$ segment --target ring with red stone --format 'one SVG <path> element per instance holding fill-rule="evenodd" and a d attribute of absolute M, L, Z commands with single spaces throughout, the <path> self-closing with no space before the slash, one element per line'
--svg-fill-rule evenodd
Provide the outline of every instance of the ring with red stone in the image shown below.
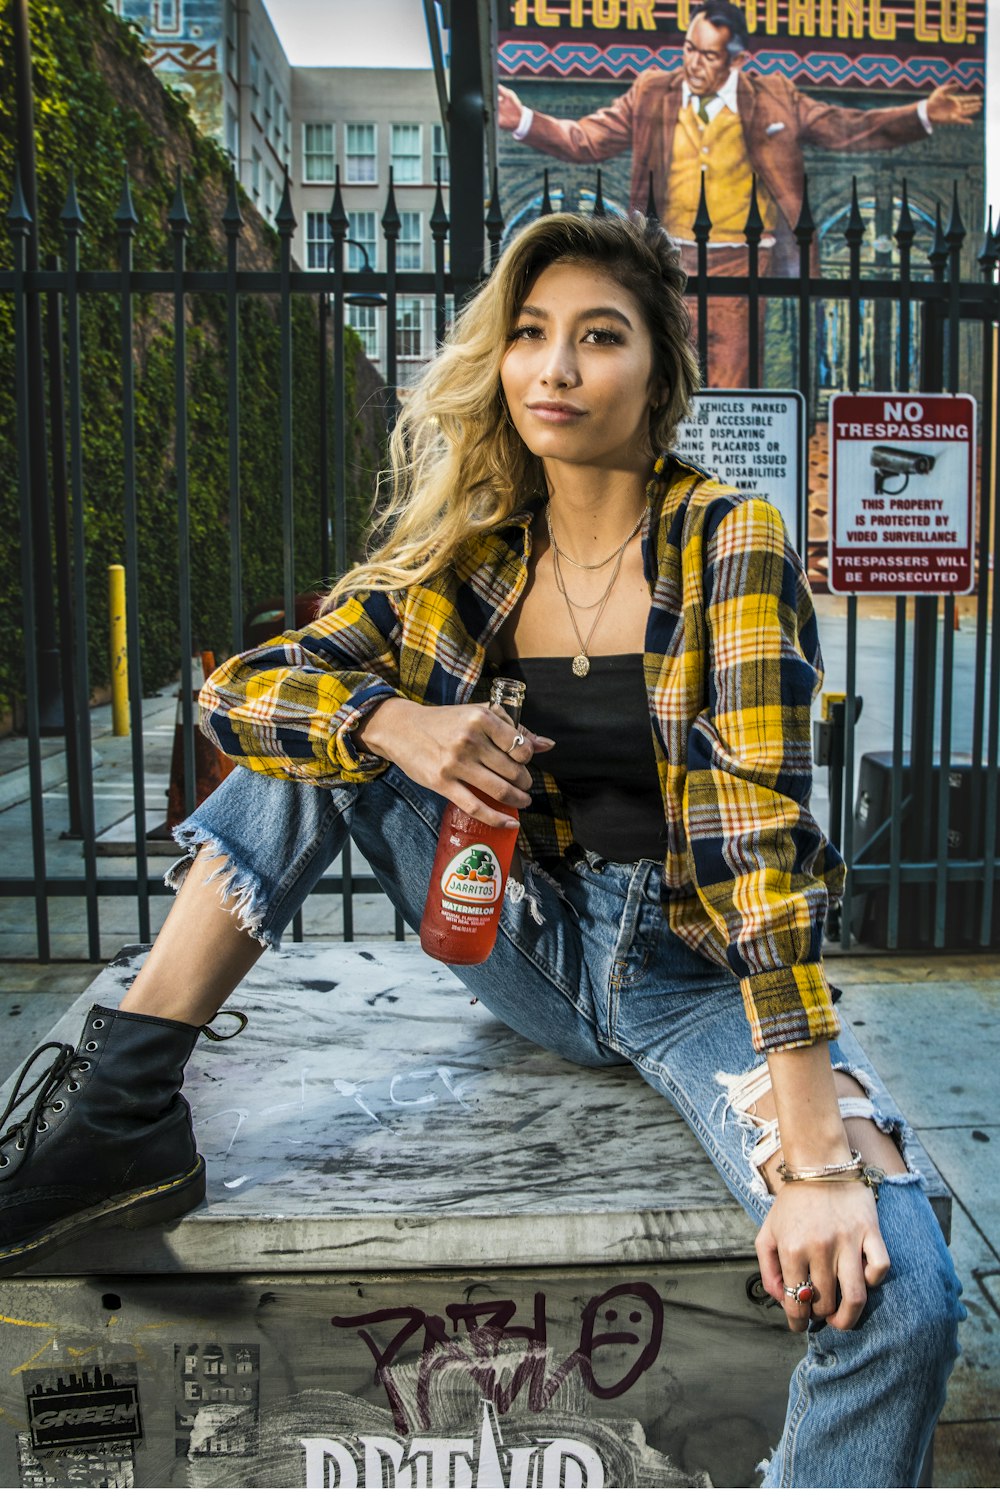
<path fill-rule="evenodd" d="M 816 1290 L 812 1282 L 807 1278 L 794 1287 L 784 1286 L 784 1295 L 800 1304 L 809 1305 L 816 1299 Z"/>

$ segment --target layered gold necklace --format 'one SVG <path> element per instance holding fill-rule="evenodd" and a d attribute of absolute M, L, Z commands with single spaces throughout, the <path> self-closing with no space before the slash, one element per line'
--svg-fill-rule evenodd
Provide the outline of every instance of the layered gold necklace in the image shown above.
<path fill-rule="evenodd" d="M 545 511 L 546 528 L 553 555 L 553 572 L 557 588 L 564 599 L 580 650 L 572 661 L 572 674 L 584 678 L 590 671 L 589 647 L 621 571 L 626 548 L 639 531 L 645 512 L 643 511 L 621 545 L 600 562 L 592 564 L 580 563 L 559 548 L 552 529 L 550 507 L 546 504 Z M 564 561 L 581 570 L 597 571 L 615 562 L 609 583 L 603 594 L 594 603 L 584 604 L 571 600 L 566 587 L 562 567 Z M 597 610 L 585 640 L 580 631 L 573 609 Z"/>

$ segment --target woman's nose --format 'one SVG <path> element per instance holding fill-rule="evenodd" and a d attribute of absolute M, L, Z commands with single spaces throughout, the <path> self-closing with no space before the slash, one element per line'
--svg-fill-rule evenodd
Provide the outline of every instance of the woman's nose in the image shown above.
<path fill-rule="evenodd" d="M 541 382 L 547 386 L 566 387 L 576 384 L 578 377 L 576 363 L 567 347 L 553 343 L 549 347 L 548 356 L 541 373 Z"/>

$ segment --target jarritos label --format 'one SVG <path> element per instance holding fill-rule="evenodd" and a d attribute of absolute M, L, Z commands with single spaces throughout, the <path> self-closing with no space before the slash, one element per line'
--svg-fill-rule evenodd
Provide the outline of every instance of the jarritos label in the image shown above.
<path fill-rule="evenodd" d="M 501 893 L 502 879 L 497 858 L 487 844 L 475 843 L 463 848 L 448 864 L 441 878 L 441 892 L 445 910 L 482 910 L 493 906 Z"/>

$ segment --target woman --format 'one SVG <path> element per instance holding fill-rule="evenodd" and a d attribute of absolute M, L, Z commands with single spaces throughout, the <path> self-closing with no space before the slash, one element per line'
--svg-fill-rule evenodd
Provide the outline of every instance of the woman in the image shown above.
<path fill-rule="evenodd" d="M 119 1013 L 95 1007 L 79 1050 L 62 1053 L 32 1118 L 10 1148 L 9 1267 L 23 1265 L 100 1215 L 155 1221 L 200 1200 L 203 1173 L 178 1085 L 195 1038 L 266 944 L 273 943 L 351 831 L 399 912 L 418 925 L 445 798 L 494 827 L 520 816 L 520 848 L 492 957 L 459 975 L 494 1013 L 531 1039 L 589 1067 L 631 1063 L 686 1116 L 729 1187 L 757 1222 L 762 1281 L 798 1332 L 813 1320 L 808 1350 L 793 1379 L 785 1431 L 763 1480 L 767 1486 L 915 1485 L 956 1351 L 957 1286 L 937 1224 L 901 1152 L 905 1127 L 865 1091 L 834 1042 L 839 1028 L 820 954 L 824 915 L 843 868 L 810 814 L 810 704 L 821 674 L 809 588 L 774 510 L 665 455 L 697 381 L 676 255 L 663 232 L 644 221 L 552 215 L 515 240 L 406 404 L 392 441 L 393 491 L 373 558 L 345 576 L 318 622 L 226 663 L 202 692 L 203 727 L 241 766 L 179 833 L 195 860 L 164 929 Z M 529 728 L 520 733 L 482 702 L 496 673 L 526 680 Z M 75 1199 L 66 1184 L 94 1173 L 86 1145 L 101 1130 L 105 1180 Z"/>

